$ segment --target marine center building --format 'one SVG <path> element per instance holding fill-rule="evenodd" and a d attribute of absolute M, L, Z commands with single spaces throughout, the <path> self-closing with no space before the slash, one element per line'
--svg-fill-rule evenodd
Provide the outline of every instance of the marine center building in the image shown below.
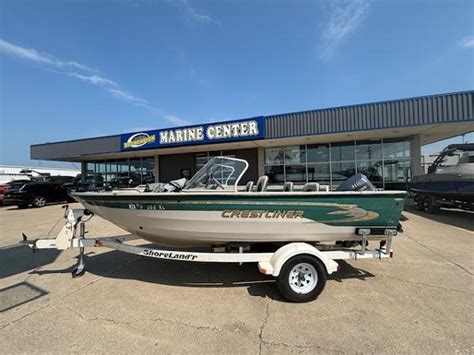
<path fill-rule="evenodd" d="M 260 175 L 267 175 L 272 185 L 280 185 L 289 180 L 300 186 L 307 182 L 317 182 L 335 187 L 355 173 L 364 173 L 376 186 L 388 189 L 404 188 L 413 175 L 423 174 L 420 146 L 474 131 L 474 91 L 460 92 L 306 111 L 255 117 L 177 127 L 50 143 L 31 145 L 30 150 L 31 159 L 79 162 L 84 179 L 109 183 L 113 186 L 131 186 L 159 181 L 164 182 L 192 175 L 213 156 L 228 156 L 248 160 L 249 168 L 241 182 L 243 184 L 250 180 L 256 181 Z"/>

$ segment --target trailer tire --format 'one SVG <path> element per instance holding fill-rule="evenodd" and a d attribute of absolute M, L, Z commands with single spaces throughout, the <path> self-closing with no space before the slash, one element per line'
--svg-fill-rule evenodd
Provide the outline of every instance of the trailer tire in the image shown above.
<path fill-rule="evenodd" d="M 435 214 L 439 212 L 440 208 L 440 206 L 436 204 L 436 202 L 433 196 L 427 195 L 423 200 L 423 207 L 424 211 L 431 214 Z"/>
<path fill-rule="evenodd" d="M 322 262 L 316 257 L 309 255 L 298 255 L 286 261 L 281 270 L 277 280 L 277 286 L 284 298 L 292 302 L 308 302 L 316 299 L 323 290 L 325 286 L 327 277 L 326 274 L 326 269 Z"/>
<path fill-rule="evenodd" d="M 423 211 L 424 209 L 423 200 L 423 196 L 420 194 L 416 194 L 414 198 L 414 205 L 415 209 L 420 210 L 418 211 Z"/>

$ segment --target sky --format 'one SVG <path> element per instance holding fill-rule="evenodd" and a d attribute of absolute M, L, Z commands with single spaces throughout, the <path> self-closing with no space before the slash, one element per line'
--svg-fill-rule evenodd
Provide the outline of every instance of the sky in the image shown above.
<path fill-rule="evenodd" d="M 29 160 L 29 145 L 33 144 L 169 127 L 190 123 L 201 123 L 378 101 L 474 89 L 474 2 L 453 0 L 439 1 L 340 0 L 322 1 L 178 0 L 170 1 L 126 0 L 72 1 L 0 0 L 0 163 L 55 166 L 54 162 L 39 162 Z M 446 143 L 461 142 L 461 137 L 423 148 L 424 154 L 439 151 Z M 464 139 L 474 143 L 474 134 L 470 133 Z"/>

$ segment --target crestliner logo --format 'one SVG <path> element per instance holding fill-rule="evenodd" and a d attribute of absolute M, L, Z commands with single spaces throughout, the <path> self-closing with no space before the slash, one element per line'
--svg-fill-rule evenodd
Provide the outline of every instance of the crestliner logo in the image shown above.
<path fill-rule="evenodd" d="M 140 133 L 137 133 L 128 138 L 128 139 L 124 144 L 124 148 L 138 148 L 143 146 L 146 144 L 150 143 L 154 143 L 156 140 L 156 136 L 154 135 L 150 135 L 147 133 L 142 133 L 144 132 Z"/>
<path fill-rule="evenodd" d="M 285 218 L 289 219 L 304 218 L 304 211 L 297 211 L 293 210 L 283 211 L 256 210 L 255 210 L 224 210 L 221 215 L 224 218 Z"/>

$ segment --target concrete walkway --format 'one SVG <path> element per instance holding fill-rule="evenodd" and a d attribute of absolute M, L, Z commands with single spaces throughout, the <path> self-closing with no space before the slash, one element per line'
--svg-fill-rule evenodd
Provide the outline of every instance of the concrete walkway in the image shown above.
<path fill-rule="evenodd" d="M 180 352 L 205 353 L 285 353 L 289 352 L 326 353 L 474 353 L 474 213 L 446 211 L 435 217 L 422 213 L 404 212 L 410 220 L 404 222 L 405 233 L 398 235 L 393 243 L 394 257 L 391 261 L 361 260 L 341 263 L 343 269 L 330 277 L 324 291 L 315 302 L 304 304 L 286 303 L 276 290 L 273 279 L 260 275 L 256 265 L 231 265 L 197 264 L 149 259 L 104 249 L 89 249 L 87 255 L 88 272 L 83 278 L 72 279 L 69 272 L 76 261 L 77 251 L 42 251 L 34 255 L 26 247 L 15 244 L 23 232 L 32 237 L 54 236 L 64 224 L 60 206 L 55 205 L 39 209 L 0 208 L 0 353 L 87 353 Z M 124 232 L 95 216 L 88 225 L 89 235 L 111 236 Z"/>

